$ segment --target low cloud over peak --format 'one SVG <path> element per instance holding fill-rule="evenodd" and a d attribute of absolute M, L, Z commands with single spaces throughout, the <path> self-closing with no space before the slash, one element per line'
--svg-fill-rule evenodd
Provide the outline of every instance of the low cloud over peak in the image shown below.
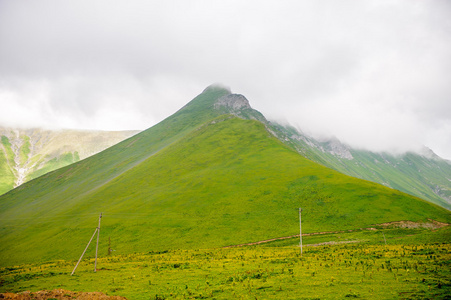
<path fill-rule="evenodd" d="M 56 2 L 43 0 L 36 4 L 2 0 L 0 7 L 0 100 L 2 106 L 1 125 L 109 129 L 145 129 L 176 111 L 213 82 L 220 82 L 231 86 L 235 92 L 245 95 L 254 107 L 270 118 L 285 120 L 317 135 L 333 135 L 351 145 L 377 151 L 405 151 L 426 145 L 445 158 L 451 159 L 451 85 L 451 26 L 448 20 L 451 7 L 448 1 L 429 2 L 416 0 L 388 1 L 261 1 L 257 4 L 240 1 L 140 1 L 111 3 L 105 0 Z"/>

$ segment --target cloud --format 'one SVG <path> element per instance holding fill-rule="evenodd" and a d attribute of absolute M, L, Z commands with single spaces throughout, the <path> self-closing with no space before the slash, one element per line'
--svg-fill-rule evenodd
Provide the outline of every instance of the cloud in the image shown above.
<path fill-rule="evenodd" d="M 451 159 L 451 118 L 449 114 L 451 110 L 451 24 L 448 20 L 451 8 L 448 1 L 298 1 L 235 1 L 108 1 L 104 0 L 63 2 L 45 0 L 37 2 L 0 1 L 0 102 L 3 111 L 0 124 L 10 125 L 110 129 L 145 129 L 173 113 L 213 82 L 220 82 L 245 95 L 254 107 L 272 119 L 284 119 L 316 135 L 333 135 L 354 146 L 377 151 L 404 151 L 419 148 L 423 143 L 441 155 Z"/>

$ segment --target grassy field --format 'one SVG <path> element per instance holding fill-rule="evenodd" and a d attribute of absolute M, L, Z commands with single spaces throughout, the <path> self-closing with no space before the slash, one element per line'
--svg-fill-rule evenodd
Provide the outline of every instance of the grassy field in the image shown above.
<path fill-rule="evenodd" d="M 433 231 L 425 229 L 393 229 L 365 230 L 343 233 L 308 236 L 302 238 L 305 246 L 301 255 L 298 237 L 257 246 L 195 250 L 171 250 L 123 255 L 107 255 L 107 249 L 102 249 L 97 273 L 93 273 L 94 263 L 94 247 L 92 246 L 73 276 L 69 276 L 76 262 L 62 260 L 38 264 L 15 266 L 0 269 L 0 292 L 12 292 L 62 289 L 76 291 L 100 291 L 110 295 L 120 295 L 132 299 L 449 299 L 451 295 L 451 255 L 450 228 Z M 328 245 L 316 245 L 329 241 Z"/>

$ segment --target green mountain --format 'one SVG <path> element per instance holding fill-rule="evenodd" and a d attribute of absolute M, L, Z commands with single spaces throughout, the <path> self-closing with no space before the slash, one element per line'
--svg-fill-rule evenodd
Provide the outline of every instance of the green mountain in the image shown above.
<path fill-rule="evenodd" d="M 386 153 L 379 153 L 363 150 L 354 149 L 336 139 L 331 139 L 319 141 L 289 126 L 282 126 L 275 123 L 271 123 L 278 138 L 304 156 L 316 162 L 345 174 L 355 177 L 372 181 L 402 191 L 429 201 L 451 210 L 451 162 L 443 159 L 436 155 L 429 149 L 425 148 L 421 154 L 410 152 L 398 155 Z"/>
<path fill-rule="evenodd" d="M 252 109 L 244 97 L 217 86 L 211 86 L 177 112 L 158 124 L 120 143 L 86 159 L 46 174 L 22 185 L 0 197 L 0 265 L 61 259 L 77 259 L 97 226 L 98 216 L 102 211 L 100 253 L 106 255 L 109 241 L 116 254 L 136 252 L 161 251 L 171 249 L 193 249 L 218 247 L 262 240 L 296 234 L 299 230 L 298 209 L 303 208 L 303 232 L 312 232 L 354 229 L 386 222 L 406 220 L 428 223 L 431 219 L 442 222 L 451 222 L 451 212 L 426 201 L 378 184 L 344 175 L 305 158 L 276 138 L 260 113 Z"/>
<path fill-rule="evenodd" d="M 137 133 L 137 131 L 96 131 L 74 130 L 58 130 L 24 129 L 0 127 L 0 135 L 1 139 L 0 150 L 0 194 L 3 194 L 27 181 L 38 177 L 46 173 L 78 161 L 101 151 Z"/>

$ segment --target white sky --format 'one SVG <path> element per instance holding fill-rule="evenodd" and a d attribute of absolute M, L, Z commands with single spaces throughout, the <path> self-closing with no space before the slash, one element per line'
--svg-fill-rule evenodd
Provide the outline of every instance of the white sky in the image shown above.
<path fill-rule="evenodd" d="M 333 135 L 350 145 L 375 151 L 400 151 L 415 150 L 424 144 L 444 158 L 451 159 L 451 1 L 443 0 L 366 1 L 362 0 L 261 1 L 143 1 L 78 0 L 58 1 L 0 1 L 0 125 L 29 127 L 103 129 L 107 130 L 146 129 L 175 112 L 212 83 L 221 83 L 246 96 L 254 108 L 262 112 L 267 118 L 287 122 L 315 136 Z"/>

